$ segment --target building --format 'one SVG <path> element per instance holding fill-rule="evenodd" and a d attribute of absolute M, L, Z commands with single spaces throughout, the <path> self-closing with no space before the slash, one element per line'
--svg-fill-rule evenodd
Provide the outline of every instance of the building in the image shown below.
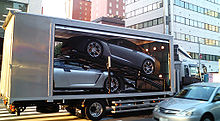
<path fill-rule="evenodd" d="M 92 0 L 92 6 L 91 15 L 91 19 L 92 21 L 96 19 L 104 16 L 105 17 L 113 17 L 115 16 L 122 17 L 122 19 L 125 15 L 125 0 Z"/>
<path fill-rule="evenodd" d="M 42 0 L 1 0 L 0 3 L 0 37 L 3 38 L 4 36 L 4 31 L 1 26 L 2 26 L 5 20 L 5 19 L 7 16 L 9 10 L 14 10 L 24 12 L 32 13 L 37 14 L 41 14 L 42 10 L 42 3 L 41 5 Z"/>
<path fill-rule="evenodd" d="M 125 10 L 126 15 L 125 26 L 130 28 L 139 29 L 144 31 L 148 31 L 161 33 L 173 35 L 174 37 L 174 44 L 177 44 L 187 51 L 192 57 L 201 67 L 204 65 L 207 67 L 207 72 L 218 72 L 219 70 L 218 61 L 220 58 L 220 0 L 159 0 L 126 0 L 126 12 Z"/>
<path fill-rule="evenodd" d="M 89 0 L 73 0 L 73 4 L 72 15 L 72 19 L 84 20 L 85 21 L 90 21 L 91 17 L 91 1 Z"/>
<path fill-rule="evenodd" d="M 114 17 L 101 17 L 99 18 L 98 18 L 92 21 L 93 22 L 104 24 L 112 25 L 116 26 L 125 27 L 125 21 L 120 18 Z"/>

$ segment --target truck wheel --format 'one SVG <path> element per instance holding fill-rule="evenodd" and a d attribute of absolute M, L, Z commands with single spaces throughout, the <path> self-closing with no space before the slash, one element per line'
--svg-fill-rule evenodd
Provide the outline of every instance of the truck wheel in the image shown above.
<path fill-rule="evenodd" d="M 104 102 L 102 101 L 92 101 L 94 102 L 90 102 L 86 105 L 85 110 L 86 118 L 91 120 L 96 121 L 102 119 L 102 118 L 105 114 L 106 110 L 106 106 Z"/>
<path fill-rule="evenodd" d="M 150 60 L 145 60 L 143 63 L 142 68 L 143 72 L 148 75 L 153 73 L 155 69 L 154 68 L 154 63 Z"/>
<path fill-rule="evenodd" d="M 89 41 L 86 47 L 86 51 L 89 56 L 95 58 L 97 58 L 101 56 L 103 51 L 103 47 L 102 47 L 101 43 L 95 40 L 90 40 L 92 41 Z"/>
<path fill-rule="evenodd" d="M 120 84 L 119 79 L 113 76 L 111 78 L 111 93 L 115 93 L 119 92 L 120 88 Z M 105 81 L 105 86 L 104 84 L 105 92 L 108 93 L 109 91 L 109 82 L 108 77 Z"/>

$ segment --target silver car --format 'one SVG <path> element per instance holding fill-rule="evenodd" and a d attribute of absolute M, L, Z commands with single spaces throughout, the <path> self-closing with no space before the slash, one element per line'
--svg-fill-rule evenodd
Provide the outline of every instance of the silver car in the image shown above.
<path fill-rule="evenodd" d="M 195 83 L 197 84 L 192 84 L 181 90 L 180 93 L 176 94 L 174 97 L 164 101 L 158 104 L 153 111 L 154 119 L 160 121 L 220 121 L 220 83 Z"/>
<path fill-rule="evenodd" d="M 81 64 L 64 60 L 55 59 L 54 62 L 54 88 L 57 89 L 78 89 L 82 90 L 86 89 L 87 90 L 98 89 L 102 89 L 108 92 L 109 88 L 108 74 L 107 72 L 103 72 L 99 70 L 95 69 L 92 69 L 88 66 Z M 111 78 L 111 92 L 118 92 L 119 90 L 119 80 L 117 77 L 113 76 Z"/>

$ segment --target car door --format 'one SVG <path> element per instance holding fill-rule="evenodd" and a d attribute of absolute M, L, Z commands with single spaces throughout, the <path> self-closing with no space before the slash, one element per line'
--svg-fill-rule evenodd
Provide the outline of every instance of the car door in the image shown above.
<path fill-rule="evenodd" d="M 94 86 L 95 86 L 95 84 L 102 73 L 100 72 L 91 71 L 89 68 L 83 68 L 82 65 L 80 65 L 75 63 L 69 62 L 71 63 L 65 64 L 65 68 L 66 70 L 65 75 L 67 79 L 67 80 L 69 83 L 69 87 L 72 88 L 90 88 Z"/>
<path fill-rule="evenodd" d="M 211 108 L 211 112 L 212 112 L 214 116 L 216 121 L 220 121 L 220 114 L 219 116 L 220 108 L 220 89 L 218 89 L 218 91 L 216 93 L 212 102 Z"/>
<path fill-rule="evenodd" d="M 129 65 L 132 64 L 131 59 L 130 59 L 132 55 L 133 51 L 133 50 L 128 48 L 124 45 L 124 41 L 122 40 L 111 40 L 109 44 L 110 51 L 113 58 L 119 62 L 123 64 Z"/>
<path fill-rule="evenodd" d="M 70 84 L 66 77 L 65 73 L 66 73 L 64 69 L 64 62 L 62 61 L 54 60 L 54 87 L 57 88 L 64 88 L 69 86 Z"/>

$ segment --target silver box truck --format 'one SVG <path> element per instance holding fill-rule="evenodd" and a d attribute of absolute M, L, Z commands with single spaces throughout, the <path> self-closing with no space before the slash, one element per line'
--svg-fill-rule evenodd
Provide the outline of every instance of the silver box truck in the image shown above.
<path fill-rule="evenodd" d="M 64 106 L 70 112 L 75 114 L 75 111 L 80 110 L 81 114 L 92 120 L 98 120 L 102 118 L 106 111 L 106 107 L 111 107 L 111 113 L 120 113 L 124 112 L 145 110 L 149 109 L 153 109 L 154 105 L 168 95 L 172 95 L 176 91 L 173 72 L 174 68 L 173 47 L 173 40 L 172 36 L 154 33 L 146 32 L 125 28 L 99 24 L 90 22 L 81 21 L 50 17 L 25 13 L 10 11 L 4 23 L 3 28 L 5 29 L 5 33 L 3 49 L 0 89 L 5 104 L 11 113 L 16 113 L 18 116 L 28 106 L 37 106 L 37 111 L 44 112 L 50 112 L 59 111 L 59 105 Z M 123 92 L 114 94 L 96 93 L 86 94 L 82 93 L 72 94 L 64 94 L 54 95 L 54 84 L 53 80 L 54 76 L 53 72 L 54 56 L 54 48 L 56 39 L 67 38 L 76 33 L 81 35 L 81 33 L 93 36 L 117 37 L 138 40 L 142 40 L 138 43 L 144 42 L 145 43 L 164 43 L 168 45 L 168 52 L 166 55 L 167 60 L 163 62 L 167 64 L 165 69 L 169 86 L 169 90 L 160 91 L 136 92 Z"/>

